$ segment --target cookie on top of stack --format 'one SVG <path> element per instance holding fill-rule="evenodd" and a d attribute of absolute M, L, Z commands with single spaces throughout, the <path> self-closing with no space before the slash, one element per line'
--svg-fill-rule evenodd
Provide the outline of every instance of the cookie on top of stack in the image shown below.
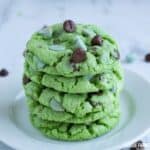
<path fill-rule="evenodd" d="M 25 58 L 23 84 L 26 96 L 31 121 L 34 127 L 38 128 L 43 134 L 50 138 L 73 141 L 74 140 L 84 140 L 93 138 L 102 135 L 106 133 L 116 126 L 119 121 L 120 115 L 120 111 L 119 96 L 122 88 L 123 80 L 123 73 L 121 65 L 119 61 L 120 56 L 119 54 L 118 47 L 114 39 L 103 31 L 98 27 L 94 25 L 78 24 L 71 20 L 67 20 L 63 23 L 55 24 L 51 26 L 45 26 L 41 29 L 33 34 L 31 38 L 27 43 L 26 50 L 24 54 Z"/>

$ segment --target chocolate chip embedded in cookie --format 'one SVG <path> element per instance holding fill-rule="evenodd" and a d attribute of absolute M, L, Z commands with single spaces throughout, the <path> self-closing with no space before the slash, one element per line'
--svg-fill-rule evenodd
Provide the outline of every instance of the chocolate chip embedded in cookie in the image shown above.
<path fill-rule="evenodd" d="M 92 45 L 100 45 L 101 46 L 103 42 L 103 40 L 99 35 L 95 35 L 97 36 L 94 36 L 91 42 Z"/>
<path fill-rule="evenodd" d="M 72 63 L 71 65 L 73 69 L 73 71 L 80 71 L 79 65 L 78 67 L 75 63 Z"/>
<path fill-rule="evenodd" d="M 23 77 L 23 83 L 24 85 L 28 84 L 31 80 L 25 75 Z"/>
<path fill-rule="evenodd" d="M 76 26 L 74 22 L 75 21 L 70 20 L 66 20 L 63 25 L 63 27 L 66 32 L 70 32 L 70 33 L 75 31 L 76 30 Z"/>
<path fill-rule="evenodd" d="M 86 52 L 80 48 L 77 48 L 73 53 L 71 58 L 70 61 L 72 63 L 80 63 L 85 61 L 87 57 L 86 56 Z"/>

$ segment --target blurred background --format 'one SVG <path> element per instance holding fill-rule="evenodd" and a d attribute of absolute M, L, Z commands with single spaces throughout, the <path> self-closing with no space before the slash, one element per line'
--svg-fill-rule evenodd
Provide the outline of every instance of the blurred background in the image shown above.
<path fill-rule="evenodd" d="M 143 66 L 149 68 L 150 64 L 144 63 L 144 59 L 146 54 L 150 53 L 150 0 L 0 0 L 0 68 L 7 68 L 10 73 L 16 70 L 22 70 L 22 66 L 23 58 L 22 54 L 25 48 L 25 44 L 30 37 L 32 33 L 40 28 L 44 25 L 62 22 L 67 19 L 71 19 L 79 23 L 97 24 L 116 39 L 120 47 L 121 57 L 121 61 L 126 64 L 130 65 L 134 63 L 134 68 L 139 70 L 144 68 Z M 148 74 L 146 69 L 139 72 L 145 72 L 145 74 Z M 148 140 L 148 136 L 145 140 Z M 149 76 L 150 74 L 150 69 L 149 70 Z M 0 149 L 5 149 L 1 148 L 1 144 Z"/>

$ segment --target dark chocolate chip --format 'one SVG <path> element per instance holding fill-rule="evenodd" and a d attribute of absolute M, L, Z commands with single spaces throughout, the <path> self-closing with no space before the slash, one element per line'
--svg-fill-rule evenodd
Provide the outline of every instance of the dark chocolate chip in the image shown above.
<path fill-rule="evenodd" d="M 90 104 L 94 107 L 102 105 L 102 103 L 98 101 L 92 101 L 91 98 L 92 100 L 92 96 L 101 96 L 103 93 L 103 91 L 101 90 L 97 92 L 88 93 L 88 97 L 90 100 Z"/>
<path fill-rule="evenodd" d="M 24 85 L 28 84 L 31 80 L 25 75 L 23 77 L 23 83 Z"/>
<path fill-rule="evenodd" d="M 114 59 L 119 60 L 120 59 L 120 55 L 119 51 L 115 49 L 113 52 L 112 54 L 111 52 L 111 55 Z"/>
<path fill-rule="evenodd" d="M 80 71 L 80 69 L 78 65 L 77 67 L 75 63 L 74 63 L 70 64 L 72 65 L 73 71 Z"/>
<path fill-rule="evenodd" d="M 103 91 L 101 90 L 97 91 L 99 92 L 94 92 L 88 93 L 88 97 L 91 98 L 93 96 L 99 96 L 103 94 Z"/>
<path fill-rule="evenodd" d="M 95 35 L 91 41 L 92 46 L 93 45 L 97 45 L 101 46 L 103 42 L 103 39 L 98 35 L 96 35 L 96 37 Z"/>
<path fill-rule="evenodd" d="M 87 57 L 86 56 L 86 52 L 80 48 L 77 48 L 73 53 L 70 60 L 71 63 L 76 63 L 74 64 L 79 63 L 80 63 L 85 61 Z"/>
<path fill-rule="evenodd" d="M 91 105 L 94 107 L 95 107 L 103 104 L 100 102 L 91 101 Z"/>
<path fill-rule="evenodd" d="M 75 25 L 74 21 L 70 20 L 66 20 L 63 25 L 63 27 L 66 32 L 70 32 L 70 33 L 75 31 L 76 29 L 76 23 Z"/>
<path fill-rule="evenodd" d="M 145 60 L 146 62 L 150 62 L 150 53 L 148 53 L 147 55 L 146 53 Z"/>
<path fill-rule="evenodd" d="M 142 140 L 138 141 L 131 146 L 130 150 L 144 150 L 144 146 L 142 141 L 140 141 Z"/>
<path fill-rule="evenodd" d="M 70 122 L 67 126 L 67 130 L 69 131 L 73 126 L 72 122 L 71 124 Z"/>
<path fill-rule="evenodd" d="M 23 53 L 24 58 L 26 54 L 28 50 L 28 49 L 25 49 Z"/>
<path fill-rule="evenodd" d="M 4 77 L 8 76 L 9 72 L 5 69 L 4 68 L 0 70 L 0 77 Z"/>

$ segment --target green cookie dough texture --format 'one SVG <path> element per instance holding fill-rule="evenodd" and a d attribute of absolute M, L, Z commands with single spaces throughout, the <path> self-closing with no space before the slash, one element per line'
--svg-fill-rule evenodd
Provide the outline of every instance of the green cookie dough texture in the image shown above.
<path fill-rule="evenodd" d="M 121 72 L 120 75 L 119 77 L 118 74 L 111 71 L 104 72 L 99 75 L 88 76 L 72 77 L 67 78 L 65 77 L 47 74 L 41 73 L 42 72 L 33 71 L 33 69 L 27 64 L 25 64 L 25 75 L 29 78 L 35 82 L 47 87 L 52 88 L 61 92 L 76 93 L 99 92 L 97 91 L 102 90 L 117 90 L 113 92 L 116 92 L 122 89 L 122 82 L 123 78 Z"/>
<path fill-rule="evenodd" d="M 62 73 L 56 73 L 56 67 L 52 67 L 48 65 L 47 65 L 41 61 L 38 57 L 29 52 L 26 52 L 26 61 L 29 65 L 31 69 L 35 71 L 42 72 L 53 75 L 59 75 L 63 76 Z M 100 70 L 98 72 L 94 72 L 90 71 L 92 72 L 86 71 L 88 72 L 84 75 L 93 75 L 102 73 L 108 70 L 111 70 L 117 74 L 119 78 L 122 78 L 123 74 L 123 71 L 119 61 L 116 61 L 112 64 L 105 64 L 99 65 Z M 71 62 L 67 62 L 69 63 L 66 67 L 70 67 L 76 69 L 72 71 L 76 74 L 78 74 L 79 70 L 79 68 L 82 69 L 78 66 L 81 64 L 75 64 L 75 66 L 71 64 L 70 63 Z M 64 67 L 62 65 L 60 71 L 63 69 L 64 69 L 66 68 L 62 68 Z M 82 76 L 85 74 L 80 74 L 76 76 Z M 71 76 L 65 76 L 68 77 L 75 77 L 70 75 Z M 84 66 L 82 70 L 87 68 L 85 67 Z M 102 60 L 105 58 L 99 58 Z M 95 69 L 94 67 L 93 69 Z"/>
<path fill-rule="evenodd" d="M 44 88 L 40 85 L 33 82 L 31 82 L 24 86 L 26 96 L 30 97 L 35 100 L 39 102 L 41 104 L 50 108 L 55 111 L 62 111 L 67 112 L 73 114 L 78 117 L 82 117 L 90 113 L 94 113 L 104 111 L 102 110 L 110 111 L 116 101 L 116 97 L 118 97 L 118 95 L 111 92 L 107 92 L 84 94 L 74 94 L 64 93 L 60 93 L 54 90 L 48 88 Z"/>
<path fill-rule="evenodd" d="M 77 24 L 76 31 L 72 33 L 68 33 L 63 30 L 63 24 L 56 24 L 52 26 L 48 26 L 47 29 L 51 31 L 49 37 L 45 36 L 45 34 L 41 34 L 41 31 L 36 33 L 32 35 L 32 38 L 28 41 L 26 49 L 27 49 L 26 57 L 26 61 L 34 61 L 38 62 L 37 65 L 39 70 L 46 72 L 50 74 L 60 75 L 68 77 L 71 76 L 77 76 L 93 74 L 97 74 L 101 73 L 104 69 L 110 69 L 117 65 L 118 64 L 118 60 L 116 56 L 118 53 L 118 47 L 116 43 L 113 38 L 102 31 L 97 27 L 93 25 L 85 25 Z M 74 65 L 79 69 L 75 70 L 70 61 L 71 56 L 73 52 L 76 48 L 80 48 L 86 51 L 86 53 L 87 59 L 83 62 Z M 100 35 L 101 36 L 103 40 L 103 44 L 100 46 L 96 45 L 92 46 L 91 43 L 92 38 L 96 35 Z M 27 53 L 32 54 L 33 57 L 31 58 L 27 55 L 29 54 Z"/>
<path fill-rule="evenodd" d="M 55 121 L 60 122 L 73 123 L 80 124 L 82 123 L 89 124 L 89 123 L 108 116 L 109 115 L 116 115 L 120 114 L 120 111 L 118 99 L 115 100 L 114 103 L 110 104 L 110 106 L 105 108 L 100 109 L 100 111 L 89 113 L 84 116 L 85 117 L 80 116 L 80 117 L 74 115 L 74 114 L 66 112 L 62 110 L 56 111 L 50 107 L 47 107 L 41 104 L 35 100 L 34 100 L 28 96 L 27 97 L 27 103 L 29 108 L 29 112 L 34 115 L 36 115 L 40 118 L 44 120 Z"/>
<path fill-rule="evenodd" d="M 38 128 L 43 134 L 44 135 L 50 138 L 61 140 L 71 141 L 84 140 L 90 139 L 102 135 L 106 133 L 116 126 L 116 125 L 119 121 L 120 116 L 108 116 L 102 119 L 96 121 L 89 124 L 75 124 L 65 123 L 55 122 L 44 120 L 43 120 L 35 115 L 30 115 L 31 121 L 34 127 Z"/>
<path fill-rule="evenodd" d="M 41 29 L 33 34 L 31 38 L 27 43 L 26 50 L 24 54 L 25 58 L 24 69 L 23 85 L 26 97 L 27 104 L 31 122 L 35 128 L 39 129 L 39 131 L 49 138 L 71 141 L 84 140 L 91 139 L 109 132 L 113 128 L 114 128 L 119 121 L 120 117 L 120 103 L 119 98 L 123 85 L 123 70 L 119 60 L 120 56 L 118 49 L 118 46 L 113 38 L 98 27 L 94 25 L 89 25 L 77 24 L 70 20 L 68 20 L 63 23 L 55 24 L 51 26 L 45 26 Z"/>

